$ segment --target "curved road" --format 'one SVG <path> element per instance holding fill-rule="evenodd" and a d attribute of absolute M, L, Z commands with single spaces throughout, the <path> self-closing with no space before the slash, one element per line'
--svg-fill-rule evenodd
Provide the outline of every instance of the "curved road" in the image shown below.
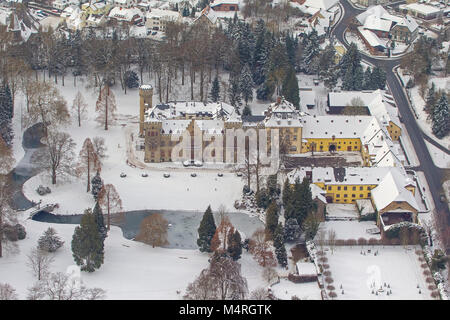
<path fill-rule="evenodd" d="M 446 171 L 435 166 L 429 152 L 424 140 L 424 135 L 417 123 L 415 117 L 410 109 L 408 100 L 404 89 L 399 79 L 393 70 L 400 64 L 401 58 L 377 58 L 371 57 L 361 52 L 362 60 L 385 69 L 387 84 L 395 101 L 401 115 L 402 121 L 406 127 L 410 137 L 414 144 L 415 151 L 420 162 L 420 166 L 414 169 L 424 172 L 431 192 L 437 214 L 445 214 L 447 217 L 447 223 L 450 224 L 450 212 L 447 203 L 440 202 L 440 196 L 443 192 L 442 185 Z M 353 17 L 364 11 L 364 10 L 354 8 L 347 0 L 340 0 L 340 4 L 345 9 L 342 18 L 336 25 L 331 32 L 344 46 L 348 46 L 344 40 L 344 33 L 348 25 Z"/>

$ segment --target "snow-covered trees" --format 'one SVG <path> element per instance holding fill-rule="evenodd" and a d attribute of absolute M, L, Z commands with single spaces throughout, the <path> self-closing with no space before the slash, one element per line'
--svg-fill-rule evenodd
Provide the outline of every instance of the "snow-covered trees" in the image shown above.
<path fill-rule="evenodd" d="M 86 138 L 86 140 L 84 141 L 82 149 L 80 150 L 79 157 L 77 172 L 79 176 L 86 174 L 87 178 L 87 192 L 91 191 L 90 190 L 90 176 L 91 170 L 96 170 L 97 172 L 101 170 L 101 163 L 98 155 L 90 138 Z"/>
<path fill-rule="evenodd" d="M 324 81 L 325 86 L 330 90 L 334 89 L 337 83 L 339 76 L 339 71 L 337 66 L 335 62 L 336 51 L 333 44 L 329 44 L 324 50 L 320 52 L 319 59 L 318 73 L 321 80 Z"/>
<path fill-rule="evenodd" d="M 96 224 L 98 233 L 100 234 L 103 240 L 107 237 L 107 230 L 105 226 L 104 221 L 103 213 L 100 206 L 98 202 L 97 201 L 92 212 L 94 217 L 95 223 Z"/>
<path fill-rule="evenodd" d="M 278 207 L 275 201 L 272 201 L 266 211 L 266 223 L 265 225 L 266 239 L 271 240 L 273 240 L 275 230 L 278 224 Z"/>
<path fill-rule="evenodd" d="M 286 267 L 287 265 L 287 255 L 285 245 L 285 240 L 284 229 L 281 223 L 279 223 L 276 228 L 274 232 L 273 242 L 274 244 L 276 257 L 278 261 L 278 262 L 282 267 Z"/>
<path fill-rule="evenodd" d="M 253 100 L 253 81 L 251 72 L 248 64 L 245 64 L 241 72 L 239 81 L 239 85 L 243 100 L 244 100 L 247 107 L 248 103 L 248 102 Z"/>
<path fill-rule="evenodd" d="M 81 120 L 87 119 L 86 118 L 87 114 L 87 103 L 86 103 L 84 98 L 80 91 L 78 91 L 73 101 L 72 106 L 72 114 L 76 117 L 78 124 L 79 127 L 81 127 Z"/>
<path fill-rule="evenodd" d="M 17 300 L 18 298 L 16 291 L 12 286 L 7 283 L 0 283 L 0 301 L 11 300 Z"/>
<path fill-rule="evenodd" d="M 57 176 L 62 176 L 74 173 L 73 172 L 73 164 L 75 155 L 74 153 L 75 143 L 68 133 L 58 131 L 52 127 L 48 128 L 46 136 L 42 139 L 45 145 L 46 143 L 46 147 L 41 149 L 34 155 L 33 161 L 37 162 L 44 168 L 50 172 L 52 180 L 52 184 L 56 184 L 57 180 Z"/>
<path fill-rule="evenodd" d="M 297 241 L 300 237 L 302 233 L 302 231 L 296 219 L 292 218 L 290 218 L 286 220 L 285 227 L 285 237 L 286 241 L 292 242 Z"/>
<path fill-rule="evenodd" d="M 124 81 L 125 85 L 129 88 L 135 88 L 139 87 L 139 78 L 136 72 L 131 70 L 129 70 L 125 72 L 124 77 Z"/>
<path fill-rule="evenodd" d="M 299 89 L 298 85 L 298 81 L 296 77 L 295 71 L 296 70 L 292 67 L 287 70 L 287 71 L 286 75 L 283 81 L 281 94 L 283 95 L 286 100 L 290 102 L 298 109 L 300 106 Z"/>
<path fill-rule="evenodd" d="M 61 247 L 65 243 L 61 239 L 57 234 L 56 230 L 51 227 L 49 227 L 39 239 L 38 242 L 38 248 L 43 251 L 50 252 L 54 252 Z"/>
<path fill-rule="evenodd" d="M 358 91 L 362 89 L 364 77 L 364 74 L 361 63 L 361 57 L 359 52 L 355 43 L 351 43 L 349 48 L 347 52 L 343 56 L 340 62 L 340 73 L 343 81 L 342 86 L 343 90 L 351 91 L 354 90 Z"/>
<path fill-rule="evenodd" d="M 230 75 L 228 91 L 228 96 L 230 104 L 234 107 L 237 113 L 240 114 L 240 106 L 242 105 L 241 100 L 241 91 L 240 87 L 239 78 L 236 76 L 232 76 Z"/>
<path fill-rule="evenodd" d="M 153 248 L 157 246 L 163 246 L 168 244 L 167 237 L 168 224 L 167 220 L 163 218 L 160 214 L 154 213 L 147 217 L 142 220 L 140 227 L 139 232 L 135 238 L 135 240 L 140 241 L 147 244 L 152 245 Z"/>
<path fill-rule="evenodd" d="M 93 196 L 95 201 L 99 200 L 98 199 L 98 195 L 100 191 L 103 187 L 103 181 L 100 176 L 100 173 L 97 171 L 96 175 L 92 178 L 91 183 L 92 188 L 91 192 Z"/>
<path fill-rule="evenodd" d="M 204 214 L 199 226 L 198 231 L 199 236 L 197 240 L 197 244 L 201 252 L 211 252 L 211 241 L 216 231 L 216 227 L 212 211 L 209 205 Z"/>
<path fill-rule="evenodd" d="M 92 272 L 99 268 L 104 263 L 104 239 L 97 226 L 96 221 L 91 209 L 87 209 L 81 219 L 80 225 L 76 227 L 73 236 L 71 246 L 74 260 L 77 265 L 79 265 L 81 270 L 84 271 Z"/>
<path fill-rule="evenodd" d="M 303 49 L 301 60 L 301 70 L 308 74 L 317 74 L 318 69 L 319 65 L 319 55 L 320 49 L 319 44 L 319 40 L 317 32 L 314 28 L 309 34 L 305 35 L 302 41 Z"/>
<path fill-rule="evenodd" d="M 272 267 L 276 266 L 276 262 L 270 244 L 264 239 L 266 238 L 264 229 L 257 229 L 253 234 L 251 239 L 249 243 L 250 252 L 251 252 L 255 260 L 263 267 Z"/>
<path fill-rule="evenodd" d="M 242 247 L 241 236 L 238 230 L 236 229 L 235 231 L 231 230 L 227 241 L 228 241 L 228 245 L 227 252 L 231 258 L 235 261 L 236 261 L 241 258 L 242 251 Z"/>
<path fill-rule="evenodd" d="M 122 201 L 119 194 L 113 184 L 105 184 L 100 190 L 98 194 L 98 201 L 103 210 L 107 215 L 107 230 L 110 230 L 111 223 L 116 223 L 120 222 L 123 218 L 123 212 Z"/>
<path fill-rule="evenodd" d="M 377 66 L 372 71 L 370 67 L 368 67 L 364 73 L 363 78 L 363 82 L 362 89 L 367 90 L 375 90 L 380 89 L 384 90 L 385 89 L 386 81 L 386 74 L 384 70 Z"/>
<path fill-rule="evenodd" d="M 210 94 L 210 97 L 213 102 L 217 102 L 219 100 L 220 96 L 220 88 L 219 81 L 217 75 L 216 75 L 213 81 Z"/>
<path fill-rule="evenodd" d="M 98 115 L 96 119 L 99 123 L 99 124 L 104 125 L 105 130 L 108 130 L 108 125 L 114 123 L 115 119 L 115 113 L 117 108 L 114 94 L 111 89 L 109 85 L 105 85 L 100 91 L 99 97 L 96 103 L 96 111 Z"/>
<path fill-rule="evenodd" d="M 443 93 L 440 98 L 436 106 L 434 107 L 432 115 L 432 131 L 434 135 L 438 138 L 442 138 L 446 136 L 450 131 L 450 114 L 449 110 L 448 101 L 445 93 Z"/>
<path fill-rule="evenodd" d="M 46 277 L 42 280 L 35 283 L 28 291 L 27 299 L 30 300 L 97 300 L 104 299 L 106 293 L 103 289 L 97 288 L 88 288 L 78 279 L 74 279 L 68 274 L 60 272 L 53 273 Z"/>
<path fill-rule="evenodd" d="M 7 147 L 2 138 L 0 136 L 0 258 L 2 257 L 3 251 L 3 247 L 12 243 L 7 236 L 7 231 L 8 227 L 17 223 L 17 220 L 15 215 L 9 204 L 12 194 L 12 188 L 6 174 L 11 170 L 14 160 L 11 149 Z"/>
<path fill-rule="evenodd" d="M 222 300 L 237 299 L 245 299 L 248 292 L 247 280 L 241 275 L 241 266 L 239 263 L 228 257 L 224 257 L 219 255 L 214 255 L 211 259 L 211 263 L 207 269 L 202 270 L 198 278 L 187 286 L 185 298 L 191 300 L 213 300 L 218 299 Z"/>
<path fill-rule="evenodd" d="M 12 143 L 13 135 L 11 124 L 12 119 L 13 115 L 13 103 L 10 91 L 8 85 L 0 86 L 0 136 L 9 147 Z"/>
<path fill-rule="evenodd" d="M 54 259 L 49 253 L 45 251 L 38 248 L 33 248 L 27 256 L 28 261 L 27 264 L 31 270 L 33 274 L 37 279 L 39 281 L 43 279 L 48 275 L 50 266 Z"/>

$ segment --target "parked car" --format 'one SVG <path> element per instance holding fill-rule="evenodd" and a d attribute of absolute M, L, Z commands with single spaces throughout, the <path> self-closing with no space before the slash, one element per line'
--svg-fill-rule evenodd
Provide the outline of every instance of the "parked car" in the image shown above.
<path fill-rule="evenodd" d="M 199 167 L 203 166 L 203 163 L 200 161 L 194 161 L 194 165 L 197 167 Z"/>
<path fill-rule="evenodd" d="M 187 160 L 186 159 L 183 163 L 183 166 L 186 167 L 191 166 L 191 161 Z"/>
<path fill-rule="evenodd" d="M 218 173 L 218 175 L 219 177 L 223 177 L 223 173 Z"/>
<path fill-rule="evenodd" d="M 148 177 L 148 174 L 146 173 L 142 173 L 141 176 L 144 177 Z"/>
<path fill-rule="evenodd" d="M 163 174 L 164 178 L 169 178 L 170 176 L 170 174 L 169 173 L 165 173 Z"/>
<path fill-rule="evenodd" d="M 447 200 L 444 194 L 441 194 L 440 197 L 440 201 L 444 203 L 448 202 L 447 201 Z"/>
<path fill-rule="evenodd" d="M 153 36 L 157 34 L 158 33 L 155 31 L 150 34 Z"/>
<path fill-rule="evenodd" d="M 195 173 L 191 173 L 191 177 L 196 177 L 198 175 Z"/>
<path fill-rule="evenodd" d="M 241 172 L 237 172 L 236 174 L 238 177 L 242 177 L 243 174 Z"/>
<path fill-rule="evenodd" d="M 122 172 L 120 175 L 121 178 L 123 178 L 127 176 L 126 174 Z"/>

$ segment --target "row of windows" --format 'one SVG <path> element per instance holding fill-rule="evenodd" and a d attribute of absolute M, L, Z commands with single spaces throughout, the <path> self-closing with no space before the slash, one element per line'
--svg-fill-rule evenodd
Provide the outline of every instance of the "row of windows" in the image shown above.
<path fill-rule="evenodd" d="M 359 198 L 364 198 L 365 194 L 364 193 L 360 193 L 359 196 Z M 369 191 L 366 196 L 368 199 L 371 195 L 371 194 Z M 336 194 L 335 196 L 336 198 L 340 198 L 341 195 L 340 194 Z M 353 198 L 356 198 L 356 194 L 351 194 L 352 199 Z M 348 198 L 348 194 L 344 194 L 343 197 L 344 198 Z"/>
<path fill-rule="evenodd" d="M 337 190 L 341 190 L 341 187 L 343 191 L 350 190 L 351 189 L 347 189 L 350 187 L 346 186 L 337 186 Z M 352 189 L 351 190 L 356 191 L 358 187 L 360 191 L 364 190 L 364 188 L 363 186 L 359 186 L 359 187 L 354 186 L 350 188 Z M 334 186 L 329 186 L 328 185 L 327 190 L 331 191 L 333 187 Z M 370 190 L 373 188 L 370 186 L 366 186 L 366 190 Z"/>

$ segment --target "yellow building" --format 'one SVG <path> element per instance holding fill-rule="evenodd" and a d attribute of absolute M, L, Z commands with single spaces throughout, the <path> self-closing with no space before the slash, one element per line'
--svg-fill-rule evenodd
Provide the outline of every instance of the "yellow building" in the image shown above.
<path fill-rule="evenodd" d="M 84 3 L 81 7 L 86 17 L 90 15 L 99 15 L 97 16 L 107 15 L 111 9 L 111 5 L 104 2 L 100 2 L 92 3 L 90 5 L 89 1 L 88 3 Z"/>

